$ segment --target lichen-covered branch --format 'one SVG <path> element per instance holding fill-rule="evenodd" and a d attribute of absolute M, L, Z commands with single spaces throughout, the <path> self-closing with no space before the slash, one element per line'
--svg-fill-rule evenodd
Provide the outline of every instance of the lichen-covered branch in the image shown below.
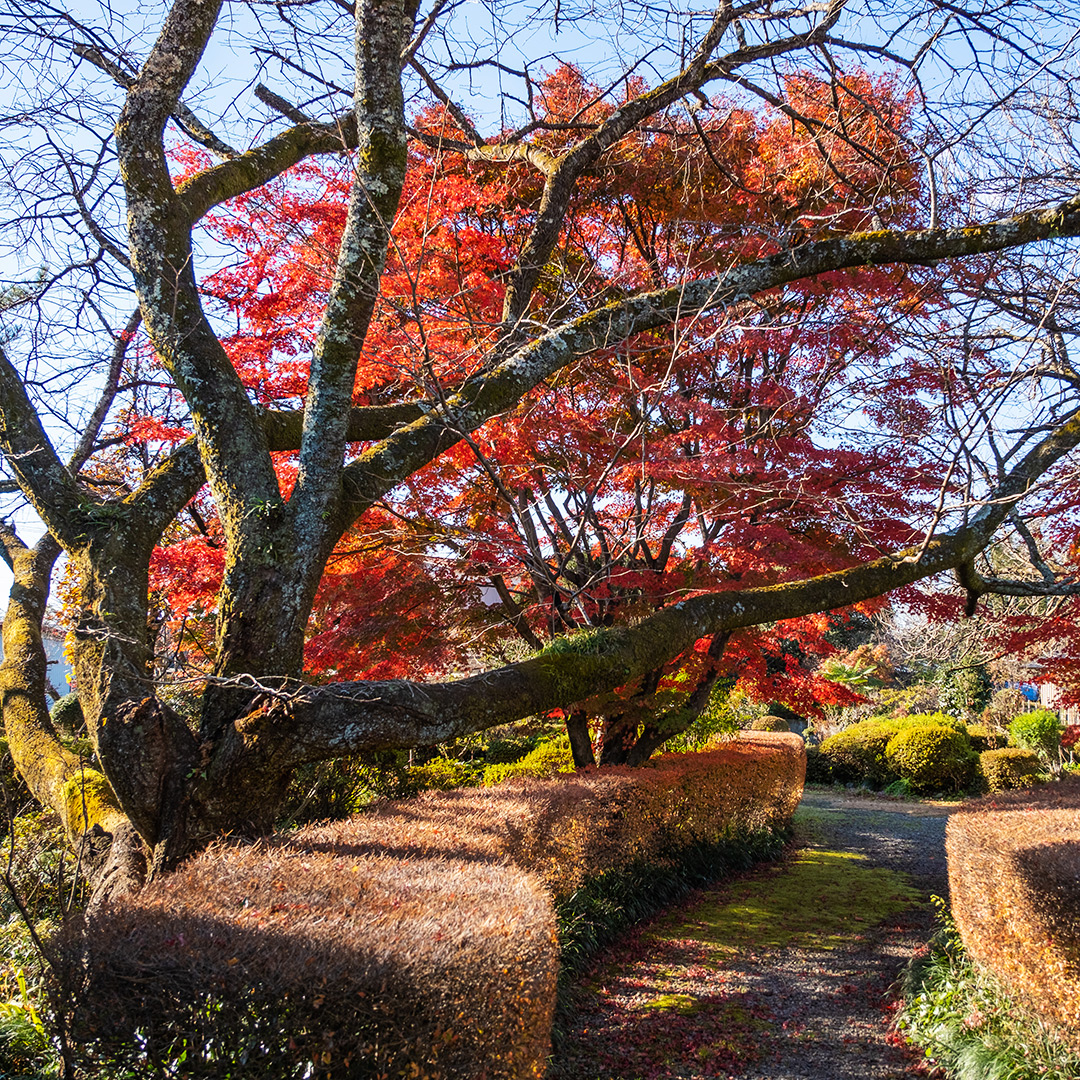
<path fill-rule="evenodd" d="M 0 447 L 19 484 L 21 490 L 52 534 L 66 548 L 73 549 L 81 543 L 89 522 L 103 504 L 81 488 L 57 455 L 27 394 L 21 378 L 4 350 L 0 347 Z"/>
<path fill-rule="evenodd" d="M 226 535 L 237 549 L 255 533 L 254 544 L 265 542 L 263 524 L 249 512 L 253 504 L 268 505 L 279 499 L 276 475 L 255 411 L 238 376 L 203 311 L 194 273 L 190 221 L 182 199 L 174 191 L 163 143 L 164 126 L 207 45 L 220 11 L 220 0 L 175 0 L 147 60 L 128 92 L 116 130 L 117 146 L 127 203 L 127 223 L 132 270 L 143 321 L 155 349 L 189 406 L 203 459 Z"/>
<path fill-rule="evenodd" d="M 343 683 L 322 687 L 304 687 L 285 681 L 264 688 L 261 706 L 237 723 L 228 744 L 223 744 L 219 763 L 310 760 L 374 749 L 436 744 L 530 715 L 568 707 L 597 693 L 612 690 L 678 656 L 702 638 L 855 604 L 965 564 L 990 543 L 995 531 L 1039 477 L 1080 444 L 1080 418 L 1074 417 L 1045 437 L 1018 464 L 962 529 L 930 538 L 921 545 L 844 570 L 770 586 L 711 593 L 690 598 L 662 610 L 634 626 L 594 631 L 574 646 L 453 682 L 425 684 L 402 680 Z"/>
<path fill-rule="evenodd" d="M 1080 194 L 1056 205 L 973 226 L 960 228 L 861 232 L 811 243 L 734 267 L 723 274 L 632 297 L 592 311 L 517 350 L 492 369 L 469 380 L 444 405 L 399 430 L 352 461 L 342 476 L 346 495 L 337 524 L 339 535 L 362 513 L 397 484 L 491 418 L 515 406 L 525 394 L 563 368 L 592 351 L 615 346 L 635 334 L 706 311 L 718 309 L 799 280 L 842 269 L 895 264 L 923 264 L 1006 249 L 1053 238 L 1080 235 L 1080 199 Z"/>
<path fill-rule="evenodd" d="M 51 572 L 61 548 L 48 534 L 32 548 L 21 543 L 9 525 L 0 521 L 0 538 L 14 575 L 3 625 L 4 662 L 0 667 L 0 688 L 5 732 L 13 763 L 36 799 L 57 812 L 70 842 L 77 847 L 86 832 L 96 827 L 109 834 L 128 822 L 102 773 L 64 747 L 51 723 L 46 701 L 47 660 L 42 641 L 42 622 L 48 597 Z"/>
<path fill-rule="evenodd" d="M 312 355 L 296 482 L 288 504 L 297 546 L 309 554 L 300 588 L 299 604 L 309 604 L 321 579 L 324 562 L 337 539 L 331 529 L 331 509 L 338 501 L 356 370 L 378 296 L 393 221 L 405 180 L 407 152 L 404 106 L 398 63 L 411 33 L 416 7 L 415 0 L 360 0 L 356 8 L 354 109 L 357 139 L 349 204 L 330 291 Z"/>

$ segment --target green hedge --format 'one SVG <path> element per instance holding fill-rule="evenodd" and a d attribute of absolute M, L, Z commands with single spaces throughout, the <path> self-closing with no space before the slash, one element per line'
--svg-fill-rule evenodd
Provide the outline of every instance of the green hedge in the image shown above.
<path fill-rule="evenodd" d="M 980 755 L 979 766 L 987 791 L 994 792 L 1028 787 L 1037 782 L 1042 770 L 1040 762 L 1036 754 L 1029 750 L 1014 747 L 982 751 Z"/>
<path fill-rule="evenodd" d="M 961 789 L 976 777 L 976 762 L 965 725 L 957 718 L 938 712 L 930 714 L 915 714 L 901 718 L 873 718 L 851 726 L 827 738 L 821 745 L 821 752 L 832 780 L 840 783 L 860 783 L 882 789 L 904 778 L 919 790 Z M 815 763 L 815 774 L 825 773 L 825 767 Z M 925 733 L 918 736 L 906 734 L 916 729 Z M 939 753 L 943 756 L 941 761 L 934 760 Z"/>
<path fill-rule="evenodd" d="M 974 779 L 977 761 L 966 732 L 962 733 L 951 727 L 927 724 L 904 727 L 887 743 L 885 756 L 888 766 L 915 789 L 922 792 L 945 790 L 959 791 L 968 787 Z"/>

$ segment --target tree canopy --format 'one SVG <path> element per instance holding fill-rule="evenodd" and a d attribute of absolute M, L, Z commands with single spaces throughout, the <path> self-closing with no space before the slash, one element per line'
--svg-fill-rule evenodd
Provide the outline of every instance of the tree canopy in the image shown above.
<path fill-rule="evenodd" d="M 98 827 L 109 889 L 167 869 L 216 834 L 269 828 L 292 770 L 307 762 L 369 750 L 434 744 L 532 714 L 563 710 L 579 761 L 588 759 L 587 720 L 603 722 L 602 761 L 640 761 L 699 714 L 719 678 L 735 676 L 808 707 L 837 689 L 798 660 L 826 648 L 827 617 L 953 570 L 972 608 L 987 594 L 1055 599 L 1059 628 L 1075 596 L 1077 377 L 1070 360 L 1080 199 L 1073 148 L 1071 13 L 1011 3 L 994 10 L 935 5 L 903 14 L 838 1 L 774 11 L 768 2 L 657 14 L 642 6 L 534 13 L 493 6 L 490 28 L 445 0 L 424 11 L 393 0 L 236 6 L 177 0 L 160 20 L 103 7 L 96 20 L 37 3 L 8 3 L 4 27 L 17 43 L 6 70 L 19 95 L 7 122 L 5 343 L 0 358 L 0 441 L 12 513 L 29 506 L 48 531 L 35 545 L 0 527 L 15 581 L 4 624 L 3 715 L 15 762 L 37 796 L 60 811 L 73 839 Z M 95 761 L 66 751 L 47 717 L 40 629 L 59 553 L 64 552 L 74 669 Z M 612 42 L 582 49 L 590 31 Z"/>

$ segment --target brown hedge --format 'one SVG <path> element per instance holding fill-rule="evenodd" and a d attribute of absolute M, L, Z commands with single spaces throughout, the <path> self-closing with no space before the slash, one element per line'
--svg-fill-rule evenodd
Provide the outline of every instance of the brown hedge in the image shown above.
<path fill-rule="evenodd" d="M 557 954 L 551 905 L 535 879 L 513 867 L 435 858 L 396 859 L 341 847 L 333 856 L 292 838 L 252 847 L 218 847 L 90 923 L 79 940 L 68 939 L 69 976 L 83 982 L 73 1025 L 78 1040 L 93 1044 L 98 1065 L 140 1066 L 140 1075 L 166 1075 L 183 1054 L 182 1077 L 303 1076 L 310 1065 L 316 1077 L 536 1077 L 542 1075 L 548 1049 Z"/>
<path fill-rule="evenodd" d="M 66 933 L 60 940 L 69 985 L 80 984 L 73 1029 L 99 1062 L 165 1076 L 182 1052 L 184 1077 L 415 1077 L 476 1080 L 541 1076 L 548 1053 L 557 961 L 551 898 L 567 895 L 589 876 L 637 860 L 661 862 L 679 848 L 746 830 L 787 824 L 801 796 L 806 760 L 800 737 L 755 732 L 707 753 L 660 757 L 643 769 L 601 769 L 546 780 L 518 779 L 493 788 L 428 792 L 414 800 L 388 803 L 346 821 L 309 827 L 247 847 L 220 845 L 190 861 L 175 874 Z"/>
<path fill-rule="evenodd" d="M 974 960 L 991 971 L 1020 999 L 1080 1049 L 1080 782 L 1072 778 L 1034 790 L 1000 793 L 967 805 L 951 817 L 946 835 L 952 910 L 964 943 Z"/>
<path fill-rule="evenodd" d="M 553 898 L 568 895 L 585 879 L 635 861 L 661 862 L 680 849 L 718 840 L 732 832 L 786 826 L 800 800 L 805 776 L 805 745 L 798 735 L 764 732 L 747 732 L 711 751 L 655 757 L 643 768 L 612 767 L 587 770 L 550 779 L 519 777 L 489 788 L 426 792 L 414 800 L 387 803 L 350 819 L 303 830 L 305 840 L 333 852 L 340 845 L 357 845 L 366 852 L 402 857 L 431 856 L 511 863 L 540 877 Z"/>

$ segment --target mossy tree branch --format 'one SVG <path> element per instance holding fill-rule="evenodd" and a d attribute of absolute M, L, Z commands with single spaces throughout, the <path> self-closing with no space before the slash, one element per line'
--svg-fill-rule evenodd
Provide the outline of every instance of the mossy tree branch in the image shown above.
<path fill-rule="evenodd" d="M 672 605 L 632 626 L 595 631 L 577 648 L 572 646 L 454 682 L 423 684 L 403 680 L 333 684 L 325 687 L 303 687 L 285 680 L 263 688 L 260 706 L 236 725 L 233 740 L 223 747 L 215 767 L 233 768 L 243 760 L 258 769 L 258 762 L 300 762 L 367 750 L 437 744 L 519 718 L 570 706 L 599 692 L 610 691 L 680 655 L 703 637 L 849 606 L 965 564 L 990 543 L 997 528 L 1040 477 L 1080 444 L 1080 417 L 1074 416 L 1045 437 L 1025 456 L 961 529 L 927 539 L 923 544 L 847 569 L 793 582 L 699 595 Z"/>
<path fill-rule="evenodd" d="M 59 458 L 43 428 L 39 415 L 30 401 L 21 378 L 4 350 L 0 347 L 0 447 L 22 491 L 50 532 L 69 551 L 83 543 L 85 533 L 104 505 L 81 487 Z"/>
<path fill-rule="evenodd" d="M 53 727 L 46 704 L 47 659 L 42 640 L 42 622 L 48 600 L 50 577 L 61 548 L 48 533 L 33 548 L 23 544 L 9 524 L 0 521 L 0 541 L 14 577 L 3 625 L 4 662 L 0 667 L 0 686 L 5 731 L 13 763 L 36 799 L 58 812 L 69 841 L 77 847 L 87 831 L 95 827 L 109 834 L 129 823 L 101 772 L 64 747 Z"/>
<path fill-rule="evenodd" d="M 408 42 L 416 12 L 417 0 L 362 0 L 356 5 L 354 114 L 357 133 L 357 150 L 353 160 L 353 178 L 343 235 L 339 244 L 334 276 L 312 354 L 296 479 L 288 507 L 297 547 L 308 554 L 300 574 L 295 621 L 305 622 L 326 562 L 338 538 L 332 528 L 332 510 L 339 501 L 340 473 L 344 460 L 357 367 L 379 293 L 393 222 L 405 180 L 407 161 L 407 140 L 399 59 Z"/>

